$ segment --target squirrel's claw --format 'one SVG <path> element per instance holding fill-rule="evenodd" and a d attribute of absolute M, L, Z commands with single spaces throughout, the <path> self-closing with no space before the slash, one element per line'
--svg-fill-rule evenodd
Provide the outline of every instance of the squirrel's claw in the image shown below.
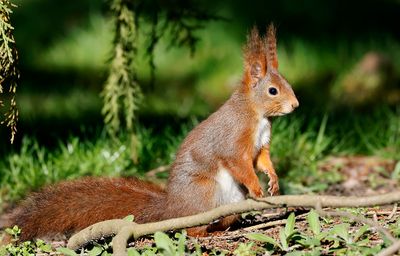
<path fill-rule="evenodd" d="M 253 191 L 251 194 L 251 197 L 258 198 L 262 198 L 264 195 L 264 193 L 261 188 L 257 191 Z"/>
<path fill-rule="evenodd" d="M 270 179 L 269 184 L 268 182 L 269 187 L 268 191 L 271 196 L 278 195 L 279 195 L 279 184 L 277 176 L 271 176 Z"/>
<path fill-rule="evenodd" d="M 261 187 L 257 187 L 256 189 L 251 189 L 249 190 L 249 194 L 250 198 L 262 198 L 264 195 L 264 193 Z"/>

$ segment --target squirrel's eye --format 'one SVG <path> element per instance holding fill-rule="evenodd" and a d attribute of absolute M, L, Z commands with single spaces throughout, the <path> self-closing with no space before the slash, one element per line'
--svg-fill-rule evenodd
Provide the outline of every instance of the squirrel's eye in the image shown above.
<path fill-rule="evenodd" d="M 277 95 L 278 91 L 275 87 L 270 87 L 268 90 L 269 94 L 273 95 Z"/>

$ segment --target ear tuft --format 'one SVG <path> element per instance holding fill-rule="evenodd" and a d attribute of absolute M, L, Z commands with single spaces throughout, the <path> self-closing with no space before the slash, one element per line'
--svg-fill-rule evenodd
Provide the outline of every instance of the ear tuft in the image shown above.
<path fill-rule="evenodd" d="M 273 24 L 274 23 L 271 23 L 268 28 L 267 31 L 266 44 L 267 60 L 268 66 L 270 66 L 276 69 L 278 69 L 278 60 L 277 56 L 276 39 L 276 30 Z"/>
<path fill-rule="evenodd" d="M 244 84 L 248 86 L 253 85 L 261 78 L 265 75 L 266 71 L 266 60 L 267 62 L 266 56 L 264 38 L 260 37 L 258 30 L 254 25 L 251 31 L 247 38 L 247 42 L 244 48 L 244 62 L 245 71 L 244 80 Z"/>
<path fill-rule="evenodd" d="M 245 47 L 245 54 L 256 54 L 261 51 L 262 51 L 263 46 L 262 48 L 263 43 L 260 37 L 259 32 L 256 26 L 254 26 L 251 31 L 250 33 L 247 37 L 247 43 Z"/>

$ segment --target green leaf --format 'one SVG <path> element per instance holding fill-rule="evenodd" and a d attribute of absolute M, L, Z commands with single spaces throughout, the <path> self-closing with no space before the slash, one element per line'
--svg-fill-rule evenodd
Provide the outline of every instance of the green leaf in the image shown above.
<path fill-rule="evenodd" d="M 349 230 L 350 225 L 347 223 L 343 223 L 338 225 L 337 225 L 333 227 L 332 232 L 334 234 L 343 239 L 346 243 L 350 243 Z"/>
<path fill-rule="evenodd" d="M 103 248 L 99 246 L 96 246 L 94 247 L 88 252 L 89 256 L 95 256 L 99 255 L 103 252 Z"/>
<path fill-rule="evenodd" d="M 16 225 L 12 227 L 14 228 L 6 228 L 5 231 L 7 233 L 10 235 L 12 235 L 15 239 L 18 238 L 19 234 L 21 233 L 21 229 L 17 226 Z"/>
<path fill-rule="evenodd" d="M 203 254 L 202 249 L 201 251 L 201 246 L 199 244 L 195 243 L 194 245 L 195 251 L 191 254 L 189 255 L 192 256 L 202 256 Z"/>
<path fill-rule="evenodd" d="M 175 251 L 176 253 L 175 247 L 172 241 L 165 233 L 161 232 L 156 232 L 154 235 L 154 239 L 157 247 L 163 250 L 164 250 L 164 255 L 168 255 L 175 256 Z"/>
<path fill-rule="evenodd" d="M 302 239 L 296 242 L 306 247 L 310 247 L 312 248 L 318 246 L 322 245 L 321 244 L 320 240 L 315 237 L 302 236 Z"/>
<path fill-rule="evenodd" d="M 256 252 L 252 250 L 252 246 L 255 244 L 252 242 L 248 243 L 240 243 L 236 250 L 233 253 L 233 255 L 238 256 L 255 256 L 256 254 Z"/>
<path fill-rule="evenodd" d="M 281 244 L 283 250 L 287 251 L 288 249 L 288 245 L 286 233 L 284 229 L 280 229 L 279 235 Z"/>
<path fill-rule="evenodd" d="M 36 242 L 36 246 L 40 251 L 49 253 L 53 250 L 52 249 L 51 245 L 47 244 L 42 240 L 41 239 L 37 239 Z"/>
<path fill-rule="evenodd" d="M 61 247 L 63 248 L 57 248 L 57 252 L 59 252 L 66 256 L 78 256 L 77 252 L 76 254 L 75 251 L 71 250 L 72 249 Z"/>
<path fill-rule="evenodd" d="M 369 226 L 367 225 L 363 225 L 365 226 L 360 227 L 354 235 L 353 238 L 353 242 L 357 242 L 363 235 L 369 231 Z"/>
<path fill-rule="evenodd" d="M 307 220 L 312 231 L 315 235 L 319 235 L 321 231 L 321 227 L 319 219 L 319 215 L 314 209 L 310 210 L 310 211 L 307 216 Z"/>
<path fill-rule="evenodd" d="M 141 255 L 136 249 L 132 248 L 128 248 L 127 251 L 127 255 L 130 256 L 139 256 Z"/>
<path fill-rule="evenodd" d="M 315 235 L 315 238 L 321 241 L 321 240 L 326 239 L 327 236 L 329 236 L 329 232 L 327 231 L 323 231 L 321 232 L 317 235 Z"/>
<path fill-rule="evenodd" d="M 294 251 L 292 252 L 286 253 L 285 256 L 302 256 L 307 255 L 303 252 L 298 251 Z"/>
<path fill-rule="evenodd" d="M 249 239 L 266 243 L 272 244 L 272 245 L 281 249 L 282 249 L 281 245 L 274 239 L 271 237 L 264 234 L 258 233 L 252 233 L 250 234 L 246 234 L 245 237 L 247 237 Z"/>
<path fill-rule="evenodd" d="M 177 254 L 180 255 L 184 255 L 185 251 L 186 235 L 186 231 L 181 232 L 183 233 L 176 233 L 175 236 L 178 239 L 177 244 Z"/>
<path fill-rule="evenodd" d="M 122 219 L 130 222 L 133 222 L 134 220 L 134 216 L 133 215 L 129 215 L 125 217 Z"/>
<path fill-rule="evenodd" d="M 292 212 L 289 216 L 287 220 L 287 223 L 286 223 L 284 231 L 285 233 L 286 238 L 290 237 L 294 232 L 295 222 L 295 214 Z"/>
<path fill-rule="evenodd" d="M 356 243 L 356 245 L 360 247 L 365 247 L 363 246 L 368 247 L 369 247 L 371 242 L 369 238 L 364 238 L 366 239 L 361 240 Z"/>
<path fill-rule="evenodd" d="M 39 247 L 41 251 L 49 253 L 52 252 L 52 248 L 51 245 L 47 244 L 44 244 Z"/>

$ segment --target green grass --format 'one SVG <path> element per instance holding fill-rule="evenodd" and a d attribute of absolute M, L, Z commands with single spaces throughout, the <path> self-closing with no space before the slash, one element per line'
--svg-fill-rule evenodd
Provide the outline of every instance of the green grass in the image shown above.
<path fill-rule="evenodd" d="M 84 176 L 124 176 L 141 175 L 147 170 L 171 163 L 175 151 L 182 138 L 182 134 L 187 133 L 188 125 L 182 125 L 180 132 L 176 132 L 169 128 L 156 132 L 149 129 L 139 128 L 137 136 L 141 142 L 138 148 L 139 160 L 137 164 L 133 164 L 129 138 L 121 135 L 120 141 L 114 140 L 106 136 L 105 132 L 101 132 L 94 140 L 82 139 L 72 136 L 65 142 L 60 142 L 56 148 L 50 149 L 40 145 L 36 140 L 27 137 L 23 138 L 21 149 L 17 152 L 13 152 L 3 157 L 0 161 L 0 203 L 12 201 L 20 198 L 29 191 L 38 189 L 44 185 L 67 179 L 73 179 Z"/>
<path fill-rule="evenodd" d="M 391 110 L 387 108 L 380 108 L 365 114 L 349 112 L 351 113 L 317 115 L 317 113 L 311 113 L 307 119 L 299 117 L 294 112 L 291 116 L 280 118 L 273 124 L 273 132 L 271 150 L 272 158 L 276 168 L 283 178 L 282 182 L 284 193 L 305 193 L 324 190 L 327 186 L 340 180 L 340 175 L 333 171 L 329 173 L 322 173 L 318 171 L 318 164 L 326 157 L 332 155 L 375 155 L 390 159 L 400 160 L 400 120 L 399 109 Z"/>
<path fill-rule="evenodd" d="M 41 145 L 34 139 L 27 137 L 23 140 L 21 149 L 17 152 L 10 153 L 4 156 L 0 162 L 0 176 L 1 194 L 0 202 L 12 201 L 22 197 L 28 191 L 37 189 L 43 185 L 66 179 L 72 179 L 87 175 L 102 176 L 118 176 L 141 175 L 149 170 L 172 162 L 177 148 L 187 132 L 195 125 L 197 121 L 191 121 L 181 125 L 179 130 L 168 127 L 157 130 L 140 126 L 137 135 L 140 142 L 138 150 L 139 161 L 135 165 L 132 160 L 129 136 L 121 137 L 122 144 L 109 138 L 104 133 L 100 133 L 93 139 L 82 139 L 72 136 L 65 142 L 60 142 L 56 149 L 49 149 Z M 331 183 L 337 182 L 341 177 L 334 173 L 319 173 L 317 167 L 319 162 L 329 155 L 350 155 L 357 154 L 378 155 L 392 159 L 400 159 L 400 117 L 395 110 L 384 109 L 365 116 L 342 115 L 341 119 L 334 119 L 329 114 L 304 118 L 294 112 L 291 116 L 277 118 L 273 123 L 273 132 L 271 149 L 273 161 L 281 179 L 283 193 L 305 193 L 322 190 Z"/>

